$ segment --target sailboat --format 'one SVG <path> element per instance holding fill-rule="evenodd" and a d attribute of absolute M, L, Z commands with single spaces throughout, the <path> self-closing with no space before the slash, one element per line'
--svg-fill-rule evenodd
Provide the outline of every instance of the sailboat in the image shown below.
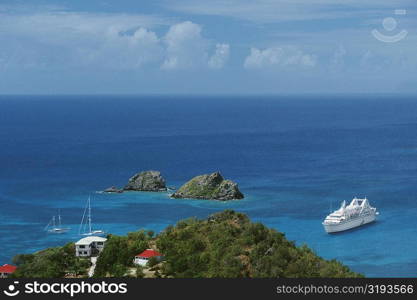
<path fill-rule="evenodd" d="M 91 200 L 90 195 L 87 201 L 87 202 L 87 203 L 85 207 L 83 215 L 79 229 L 79 233 L 80 235 L 89 236 L 96 235 L 101 236 L 99 235 L 103 235 L 106 233 L 102 230 L 92 230 L 91 206 Z"/>
<path fill-rule="evenodd" d="M 70 228 L 62 227 L 61 216 L 59 211 L 58 218 L 58 222 L 56 222 L 56 218 L 54 215 L 51 220 L 46 226 L 44 229 L 44 230 L 49 232 L 50 233 L 65 233 L 70 230 Z"/>

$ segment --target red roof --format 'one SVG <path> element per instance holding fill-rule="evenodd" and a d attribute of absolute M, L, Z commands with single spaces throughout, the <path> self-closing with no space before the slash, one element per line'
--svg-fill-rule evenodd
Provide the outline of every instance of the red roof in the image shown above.
<path fill-rule="evenodd" d="M 162 256 L 162 254 L 156 251 L 151 249 L 148 249 L 146 250 L 141 253 L 137 255 L 135 256 L 137 257 L 151 258 L 150 257 Z"/>
<path fill-rule="evenodd" d="M 9 274 L 14 272 L 17 268 L 17 267 L 12 265 L 6 264 L 2 266 L 0 266 L 0 273 L 9 273 Z"/>

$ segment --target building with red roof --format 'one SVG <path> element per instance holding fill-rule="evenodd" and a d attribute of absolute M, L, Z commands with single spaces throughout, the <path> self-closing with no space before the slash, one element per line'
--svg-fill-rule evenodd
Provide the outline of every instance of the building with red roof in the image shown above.
<path fill-rule="evenodd" d="M 163 259 L 163 255 L 157 251 L 152 249 L 147 249 L 141 253 L 136 255 L 134 259 L 134 264 L 144 266 L 146 266 L 151 258 L 153 257 L 159 261 L 160 261 Z"/>
<path fill-rule="evenodd" d="M 0 266 L 0 278 L 7 278 L 10 274 L 14 273 L 17 268 L 17 267 L 12 265 L 6 264 L 2 265 L 4 266 Z"/>

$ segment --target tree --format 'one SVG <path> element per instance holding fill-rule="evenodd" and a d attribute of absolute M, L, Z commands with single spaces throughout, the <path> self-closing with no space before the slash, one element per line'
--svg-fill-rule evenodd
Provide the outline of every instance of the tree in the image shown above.
<path fill-rule="evenodd" d="M 122 271 L 122 267 L 126 268 L 133 265 L 134 256 L 149 247 L 149 236 L 142 229 L 141 231 L 128 233 L 127 236 L 110 235 L 103 250 L 98 258 L 96 267 L 94 277 L 118 276 Z"/>
<path fill-rule="evenodd" d="M 137 266 L 136 269 L 136 278 L 144 278 L 145 276 L 145 274 L 144 274 L 142 266 Z"/>
<path fill-rule="evenodd" d="M 287 240 L 283 234 L 267 227 L 260 223 L 252 223 L 245 215 L 231 211 L 225 211 L 211 216 L 206 220 L 200 220 L 193 218 L 178 222 L 176 226 L 168 228 L 157 237 L 157 247 L 165 255 L 165 261 L 161 268 L 163 275 L 173 277 L 284 277 L 317 277 L 321 276 L 332 277 L 360 277 L 361 275 L 353 272 L 338 262 L 327 261 L 315 255 L 313 251 L 306 246 L 298 247 L 292 242 Z"/>
<path fill-rule="evenodd" d="M 159 260 L 155 257 L 151 257 L 148 261 L 147 266 L 151 268 L 152 267 L 158 264 L 159 262 Z"/>
<path fill-rule="evenodd" d="M 86 260 L 75 256 L 75 246 L 72 242 L 62 247 L 49 248 L 34 254 L 21 254 L 17 255 L 13 258 L 13 262 L 17 264 L 18 268 L 14 274 L 14 277 L 39 278 L 58 278 L 63 277 L 68 273 L 85 274 L 89 264 Z"/>
<path fill-rule="evenodd" d="M 127 268 L 126 266 L 119 264 L 115 264 L 117 265 L 114 265 L 111 271 L 113 277 L 119 278 L 124 277 L 126 276 Z"/>
<path fill-rule="evenodd" d="M 363 275 L 353 272 L 347 267 L 335 260 L 328 261 L 318 256 L 309 248 L 305 245 L 297 247 L 294 242 L 287 240 L 284 234 L 269 228 L 260 223 L 252 223 L 246 215 L 228 210 L 210 216 L 206 219 L 201 220 L 192 218 L 180 221 L 174 226 L 169 226 L 161 233 L 155 237 L 144 231 L 131 232 L 126 236 L 109 235 L 105 246 L 98 259 L 94 276 L 99 277 L 111 276 L 116 277 L 130 276 L 126 271 L 132 266 L 134 256 L 149 247 L 149 243 L 155 244 L 164 257 L 164 262 L 160 264 L 154 257 L 149 261 L 149 265 L 155 272 L 153 277 L 196 278 L 202 278 L 225 277 L 229 278 L 246 277 L 359 277 Z M 29 255 L 22 254 L 16 256 L 13 260 L 19 267 L 13 276 L 31 278 L 35 277 L 54 278 L 63 277 L 67 271 L 77 274 L 85 274 L 89 264 L 88 260 L 75 257 L 74 244 L 70 243 L 63 247 L 51 248 Z M 138 266 L 136 270 L 136 277 L 144 276 L 142 267 Z"/>

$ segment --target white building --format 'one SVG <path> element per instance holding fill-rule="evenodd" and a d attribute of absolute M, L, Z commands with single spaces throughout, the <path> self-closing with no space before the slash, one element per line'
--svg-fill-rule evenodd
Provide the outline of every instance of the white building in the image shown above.
<path fill-rule="evenodd" d="M 106 238 L 95 236 L 90 236 L 82 239 L 75 243 L 76 249 L 76 256 L 79 257 L 88 257 L 97 254 L 103 250 L 105 243 L 107 240 Z"/>
<path fill-rule="evenodd" d="M 137 265 L 145 266 L 147 265 L 150 258 L 155 257 L 157 261 L 161 261 L 163 259 L 163 255 L 157 251 L 156 251 L 152 249 L 148 249 L 135 256 L 133 263 Z"/>

